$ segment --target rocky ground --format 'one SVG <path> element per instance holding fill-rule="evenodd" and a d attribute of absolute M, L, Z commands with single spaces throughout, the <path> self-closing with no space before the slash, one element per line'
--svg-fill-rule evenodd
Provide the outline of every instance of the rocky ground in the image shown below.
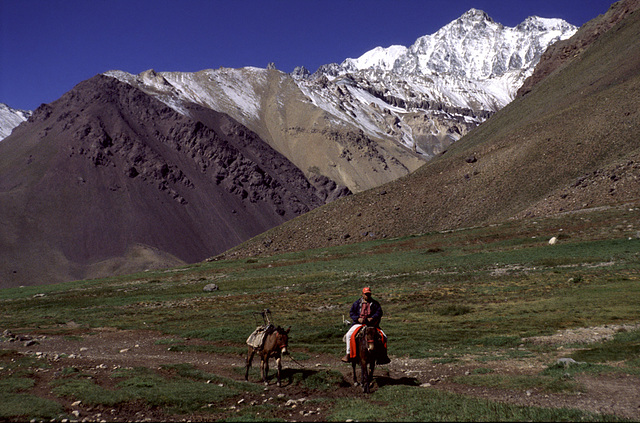
<path fill-rule="evenodd" d="M 553 362 L 569 355 L 570 348 L 558 348 L 546 355 L 479 363 L 472 357 L 465 357 L 455 363 L 435 364 L 429 359 L 411 359 L 392 356 L 391 364 L 377 367 L 374 388 L 392 384 L 406 384 L 421 389 L 436 389 L 519 405 L 575 408 L 596 413 L 609 414 L 640 421 L 640 376 L 621 373 L 598 376 L 584 374 L 574 377 L 586 392 L 567 394 L 554 394 L 529 390 L 523 392 L 465 385 L 453 382 L 452 377 L 467 374 L 477 367 L 492 367 L 497 374 L 536 374 Z M 60 371 L 71 366 L 92 376 L 101 383 L 108 383 L 113 369 L 140 366 L 156 369 L 165 364 L 189 363 L 204 371 L 241 381 L 243 377 L 244 358 L 238 355 L 213 355 L 205 353 L 172 351 L 160 340 L 169 338 L 152 331 L 123 331 L 110 328 L 102 328 L 88 333 L 78 333 L 82 340 L 61 336 L 34 337 L 32 341 L 15 334 L 3 337 L 0 348 L 14 350 L 20 354 L 29 354 L 48 361 L 51 367 L 36 371 L 38 381 L 36 387 L 40 396 L 52 398 L 48 383 Z M 315 398 L 365 397 L 359 387 L 350 386 L 351 367 L 340 361 L 340 357 L 314 353 L 309 359 L 301 361 L 285 357 L 284 367 L 295 370 L 339 370 L 344 374 L 345 384 L 334 391 L 315 391 L 285 383 L 278 388 L 274 380 L 259 394 L 247 393 L 243 399 L 235 398 L 222 405 L 227 413 L 269 402 L 278 406 L 280 418 L 295 421 L 325 421 L 330 410 L 321 402 L 311 401 Z M 69 400 L 65 406 L 68 412 L 77 416 L 79 421 L 188 421 L 213 420 L 217 416 L 212 414 L 183 416 L 167 415 L 143 406 L 109 407 L 92 407 Z M 552 336 L 535 338 L 532 342 L 564 345 L 578 341 L 586 343 L 600 341 L 612 335 L 622 327 L 608 326 L 565 331 Z M 194 346 L 205 341 L 193 339 L 185 342 Z M 259 383 L 256 379 L 248 383 Z M 295 344 L 291 348 L 295 353 Z"/>

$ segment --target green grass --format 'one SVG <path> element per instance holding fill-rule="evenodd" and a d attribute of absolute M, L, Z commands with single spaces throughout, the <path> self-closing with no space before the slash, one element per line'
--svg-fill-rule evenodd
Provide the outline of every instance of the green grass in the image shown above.
<path fill-rule="evenodd" d="M 579 362 L 600 363 L 624 361 L 628 364 L 626 371 L 633 370 L 636 374 L 640 373 L 639 359 L 640 357 L 640 329 L 633 331 L 626 331 L 616 334 L 613 340 L 601 343 L 589 348 L 583 349 L 572 354 L 572 358 Z"/>
<path fill-rule="evenodd" d="M 247 390 L 246 384 L 196 370 L 189 364 L 165 366 L 165 370 L 169 371 L 168 375 L 159 374 L 154 370 L 143 367 L 139 367 L 131 369 L 120 369 L 113 372 L 112 377 L 118 381 L 113 388 L 106 388 L 80 374 L 76 374 L 58 379 L 52 385 L 52 392 L 58 396 L 74 400 L 78 400 L 87 405 L 94 406 L 107 406 L 111 407 L 125 403 L 141 402 L 150 407 L 160 407 L 171 413 L 189 413 L 206 408 L 208 405 L 218 403 L 241 392 Z M 255 386 L 247 389 L 256 391 Z"/>
<path fill-rule="evenodd" d="M 0 419 L 6 419 L 6 421 L 16 421 L 34 419 L 45 419 L 49 420 L 58 419 L 62 420 L 62 417 L 68 417 L 64 411 L 62 405 L 55 401 L 23 393 L 2 393 L 2 403 L 0 406 Z"/>
<path fill-rule="evenodd" d="M 26 390 L 32 387 L 35 383 L 33 379 L 24 377 L 17 377 L 13 376 L 11 377 L 7 377 L 0 380 L 0 391 L 13 393 Z"/>
<path fill-rule="evenodd" d="M 535 389 L 541 391 L 551 393 L 561 392 L 570 393 L 583 391 L 581 387 L 568 377 L 566 373 L 551 376 L 539 375 L 534 376 L 524 375 L 514 375 L 480 374 L 454 377 L 453 382 L 470 385 L 512 390 L 519 391 L 523 391 Z"/>
<path fill-rule="evenodd" d="M 119 390 L 111 390 L 103 388 L 91 380 L 84 378 L 82 379 L 65 379 L 57 381 L 52 384 L 52 391 L 56 396 L 67 398 L 73 401 L 79 400 L 86 404 L 91 406 L 100 405 L 113 406 L 127 401 L 133 398 L 125 396 L 125 393 Z"/>
<path fill-rule="evenodd" d="M 345 386 L 345 383 L 341 373 L 334 370 L 319 370 L 321 371 L 309 372 L 295 372 L 292 378 L 292 383 L 301 385 L 309 389 L 323 391 L 333 390 L 341 386 Z"/>
<path fill-rule="evenodd" d="M 388 421 L 392 422 L 457 421 L 578 421 L 626 421 L 613 416 L 601 415 L 568 409 L 553 409 L 518 406 L 478 399 L 474 399 L 439 391 L 439 390 L 401 386 L 393 386 L 376 391 L 369 399 L 347 399 L 337 401 L 329 421 Z"/>
<path fill-rule="evenodd" d="M 605 227 L 640 225 L 639 213 L 622 208 L 593 215 L 565 215 L 549 219 L 515 221 L 493 226 L 432 233 L 244 260 L 224 260 L 200 263 L 178 269 L 61 284 L 0 290 L 0 326 L 16 333 L 62 335 L 81 344 L 83 335 L 98 327 L 156 330 L 171 338 L 161 343 L 176 354 L 185 351 L 242 356 L 246 350 L 245 339 L 262 321 L 255 313 L 270 308 L 275 323 L 290 328 L 290 346 L 297 361 L 310 362 L 316 353 L 344 355 L 343 335 L 349 308 L 363 286 L 369 285 L 385 310 L 382 325 L 389 338 L 390 356 L 429 359 L 434 363 L 458 364 L 464 356 L 474 355 L 486 370 L 465 376 L 464 383 L 512 389 L 537 389 L 568 392 L 579 388 L 571 377 L 578 373 L 596 374 L 618 370 L 633 374 L 640 374 L 639 331 L 619 332 L 613 340 L 580 347 L 571 357 L 586 364 L 567 369 L 550 366 L 545 372 L 527 378 L 508 380 L 489 370 L 493 361 L 525 358 L 551 348 L 524 342 L 524 338 L 552 334 L 561 329 L 640 322 L 640 240 L 620 236 L 614 231 L 597 229 L 600 219 Z M 110 385 L 100 384 L 72 368 L 66 369 L 50 386 L 56 396 L 105 405 L 137 402 L 178 412 L 190 412 L 207 403 L 225 400 L 246 389 L 212 374 L 204 374 L 187 367 L 115 371 Z M 414 387 L 382 386 L 373 396 L 372 409 L 356 419 L 427 420 L 573 420 L 575 411 L 551 411 L 522 409 L 437 394 Z M 10 399 L 30 395 L 35 369 L 46 367 L 48 362 L 0 349 L 0 383 Z M 323 393 L 342 388 L 338 375 L 330 370 L 304 370 L 292 365 L 286 371 L 287 383 Z M 0 408 L 0 416 L 20 416 L 12 399 Z M 347 401 L 337 401 L 335 419 L 348 418 Z M 559 243 L 551 247 L 546 240 L 563 228 Z M 226 416 L 248 421 L 256 417 L 239 412 Z M 221 289 L 207 293 L 201 289 L 213 280 Z M 399 397 L 420 398 L 403 409 Z M 273 418 L 273 409 L 265 406 L 260 419 Z M 430 412 L 419 401 L 448 409 Z M 196 337 L 204 341 L 193 347 L 183 340 Z M 255 362 L 249 380 L 258 380 Z M 238 380 L 244 377 L 244 368 L 236 368 Z M 74 321 L 80 328 L 69 328 L 68 321 Z M 42 413 L 52 417 L 57 411 Z"/>
<path fill-rule="evenodd" d="M 29 390 L 35 386 L 34 371 L 46 367 L 43 362 L 32 357 L 25 357 L 8 350 L 0 350 L 0 395 L 2 399 L 0 403 L 0 420 L 16 419 L 20 420 L 30 418 L 45 419 L 49 420 L 69 417 L 64 413 L 64 409 L 58 402 L 30 394 Z"/>

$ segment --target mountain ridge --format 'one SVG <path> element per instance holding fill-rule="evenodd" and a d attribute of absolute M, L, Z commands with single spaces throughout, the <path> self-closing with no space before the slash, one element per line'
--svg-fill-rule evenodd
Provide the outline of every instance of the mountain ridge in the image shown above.
<path fill-rule="evenodd" d="M 434 231 L 450 231 L 467 227 L 497 224 L 513 219 L 532 218 L 604 207 L 623 206 L 638 207 L 640 200 L 640 144 L 640 107 L 637 94 L 640 89 L 640 46 L 635 42 L 640 36 L 640 1 L 630 0 L 614 4 L 610 10 L 582 28 L 574 37 L 580 45 L 584 33 L 608 20 L 622 8 L 626 11 L 618 22 L 582 47 L 581 53 L 537 81 L 528 94 L 517 98 L 461 140 L 411 174 L 379 187 L 328 204 L 266 232 L 228 251 L 221 258 L 235 258 L 312 249 L 382 238 L 407 236 Z M 336 223 L 330 226 L 321 223 L 328 220 Z"/>
<path fill-rule="evenodd" d="M 441 162 L 473 140 L 457 145 L 462 136 L 478 132 L 477 121 L 492 120 L 497 113 L 474 104 L 447 105 L 426 89 L 424 97 L 407 95 L 414 91 L 397 76 L 369 70 L 333 75 L 326 69 L 309 75 L 300 69 L 296 78 L 271 67 L 264 69 L 253 68 L 208 70 L 193 73 L 145 71 L 136 76 L 115 70 L 83 82 L 57 101 L 41 107 L 0 144 L 0 216 L 5 223 L 0 229 L 0 266 L 3 286 L 65 281 L 191 263 L 230 251 L 243 241 L 252 240 L 239 249 L 254 254 L 350 242 L 433 228 L 459 227 L 475 212 L 476 218 L 487 216 L 467 204 L 488 202 L 477 193 L 496 183 L 489 171 L 472 170 L 490 163 L 481 152 L 466 152 L 464 161 Z M 440 171 L 423 180 L 425 159 Z M 373 122 L 390 131 L 383 137 L 373 136 Z M 420 177 L 418 186 L 401 185 Z M 224 113 L 211 107 L 215 104 L 234 113 Z M 414 210 L 412 217 L 404 216 L 404 208 Z M 411 134 L 411 147 L 401 141 Z M 450 180 L 437 176 L 441 174 L 458 176 Z M 460 183 L 476 187 L 465 192 Z"/>
<path fill-rule="evenodd" d="M 511 28 L 496 23 L 483 12 L 473 9 L 434 34 L 421 37 L 409 48 L 403 47 L 404 55 L 395 59 L 406 67 L 392 66 L 388 69 L 372 66 L 355 66 L 359 59 L 346 59 L 340 64 L 325 64 L 312 74 L 299 69 L 290 74 L 279 72 L 272 63 L 267 68 L 211 69 L 193 73 L 147 71 L 134 75 L 121 71 L 109 71 L 105 73 L 142 89 L 182 113 L 181 102 L 192 102 L 228 114 L 258 134 L 274 148 L 284 154 L 309 176 L 316 172 L 356 192 L 377 186 L 413 171 L 509 102 L 546 47 L 556 40 L 569 37 L 577 28 L 559 19 L 527 18 L 519 27 Z M 331 147 L 335 140 L 332 134 L 348 131 L 348 138 L 362 140 L 353 146 Z M 369 151 L 358 159 L 351 157 L 363 150 L 370 150 L 374 144 L 377 151 Z M 373 56 L 386 49 L 376 48 L 360 57 Z M 321 154 L 310 153 L 316 145 L 322 146 Z M 482 74 L 481 69 L 488 67 L 494 71 Z M 371 153 L 378 158 L 373 161 L 366 160 Z M 291 149 L 300 144 L 305 148 Z"/>

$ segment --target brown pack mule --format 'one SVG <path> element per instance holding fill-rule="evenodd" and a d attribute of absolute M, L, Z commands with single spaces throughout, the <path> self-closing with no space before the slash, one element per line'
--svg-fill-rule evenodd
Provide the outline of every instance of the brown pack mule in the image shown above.
<path fill-rule="evenodd" d="M 277 386 L 280 387 L 281 383 L 282 356 L 288 353 L 288 334 L 291 328 L 284 329 L 280 326 L 276 327 L 272 327 L 265 336 L 263 344 L 259 349 L 249 345 L 246 364 L 245 380 L 248 380 L 249 371 L 253 358 L 256 353 L 260 356 L 261 362 L 260 368 L 261 370 L 261 379 L 264 384 L 268 386 L 269 358 L 275 358 L 277 369 Z"/>

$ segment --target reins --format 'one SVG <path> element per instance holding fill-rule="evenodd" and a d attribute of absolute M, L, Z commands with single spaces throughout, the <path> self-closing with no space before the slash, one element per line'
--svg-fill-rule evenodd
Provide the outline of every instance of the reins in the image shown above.
<path fill-rule="evenodd" d="M 291 360 L 299 366 L 299 367 L 304 369 L 305 367 L 300 363 L 296 360 L 289 354 L 290 355 L 288 355 Z"/>

